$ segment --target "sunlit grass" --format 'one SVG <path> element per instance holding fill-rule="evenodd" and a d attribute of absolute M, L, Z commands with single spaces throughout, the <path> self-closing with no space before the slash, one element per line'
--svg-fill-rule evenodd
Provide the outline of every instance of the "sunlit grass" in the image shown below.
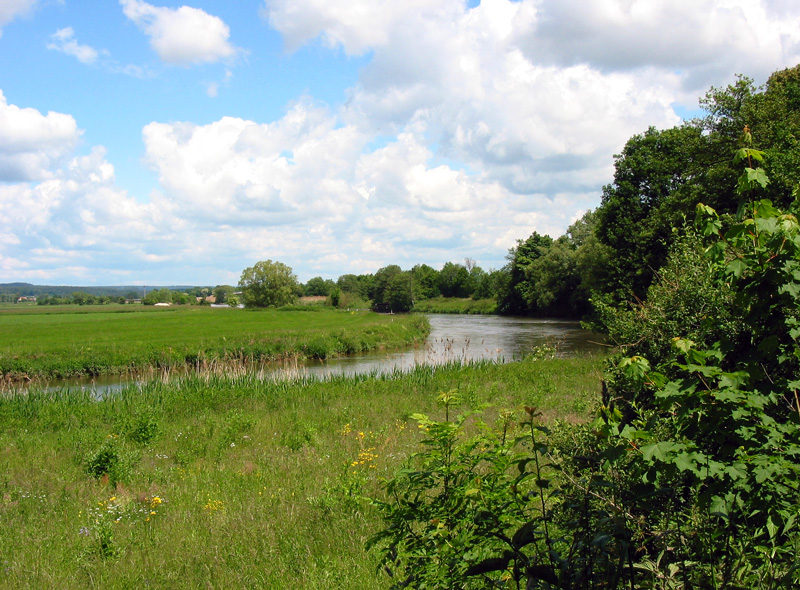
<path fill-rule="evenodd" d="M 375 559 L 363 549 L 365 539 L 377 529 L 380 520 L 363 496 L 380 493 L 379 479 L 389 476 L 414 449 L 420 434 L 409 416 L 416 411 L 436 415 L 436 393 L 455 389 L 468 406 L 491 404 L 487 420 L 499 409 L 535 405 L 554 419 L 585 420 L 598 399 L 601 358 L 527 360 L 510 364 L 448 365 L 382 375 L 280 381 L 243 373 L 229 377 L 217 374 L 197 375 L 168 383 L 154 381 L 96 402 L 89 393 L 55 391 L 0 398 L 0 557 L 0 588 L 158 587 L 163 588 L 386 588 L 387 580 L 375 575 Z M 95 478 L 87 467 L 105 461 L 113 473 Z"/>
<path fill-rule="evenodd" d="M 215 309 L 197 306 L 143 311 L 141 307 L 121 306 L 106 312 L 93 311 L 84 313 L 82 308 L 72 307 L 68 309 L 46 310 L 52 313 L 37 312 L 0 313 L 0 375 L 7 378 L 54 377 L 109 374 L 155 367 L 203 366 L 213 361 L 234 361 L 251 363 L 295 357 L 325 358 L 369 350 L 398 348 L 424 339 L 428 329 L 426 320 L 419 316 L 384 316 L 367 312 L 355 313 L 329 311 L 315 312 L 268 310 Z"/>

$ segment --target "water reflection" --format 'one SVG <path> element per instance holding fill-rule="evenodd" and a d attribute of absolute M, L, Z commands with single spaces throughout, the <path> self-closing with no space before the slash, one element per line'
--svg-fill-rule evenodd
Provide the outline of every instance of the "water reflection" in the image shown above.
<path fill-rule="evenodd" d="M 387 353 L 368 353 L 306 364 L 305 369 L 311 375 L 325 375 L 350 374 L 392 371 L 396 369 L 407 369 L 419 364 L 435 364 L 457 360 L 470 361 L 487 359 L 502 362 L 509 362 L 531 352 L 534 348 L 544 345 L 554 346 L 561 356 L 598 352 L 607 348 L 604 344 L 602 336 L 583 330 L 577 322 L 488 315 L 457 315 L 429 314 L 431 332 L 424 346 L 410 350 Z"/>

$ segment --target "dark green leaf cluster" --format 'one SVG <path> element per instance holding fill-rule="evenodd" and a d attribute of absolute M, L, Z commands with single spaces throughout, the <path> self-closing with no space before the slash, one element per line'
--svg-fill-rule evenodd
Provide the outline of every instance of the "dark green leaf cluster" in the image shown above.
<path fill-rule="evenodd" d="M 535 410 L 527 407 L 526 436 L 510 435 L 508 416 L 495 431 L 485 427 L 472 439 L 465 435 L 466 414 L 450 421 L 451 394 L 444 394 L 445 420 L 440 422 L 421 415 L 415 417 L 427 435 L 422 452 L 387 485 L 388 500 L 379 503 L 387 525 L 370 543 L 381 549 L 382 564 L 395 580 L 395 588 L 720 588 L 797 588 L 800 582 L 800 228 L 797 203 L 783 210 L 767 199 L 755 199 L 773 185 L 762 165 L 765 155 L 748 147 L 736 153 L 739 177 L 731 180 L 740 202 L 736 216 L 720 216 L 709 204 L 698 205 L 697 230 L 681 237 L 644 302 L 616 315 L 608 308 L 613 334 L 627 345 L 609 371 L 598 419 L 588 428 L 576 428 L 556 438 L 534 424 Z"/>
<path fill-rule="evenodd" d="M 749 79 L 742 77 L 726 88 L 712 88 L 700 103 L 707 115 L 668 130 L 651 129 L 630 139 L 621 153 L 616 156 L 614 182 L 604 188 L 602 204 L 598 209 L 597 238 L 611 250 L 604 289 L 615 302 L 629 300 L 630 294 L 643 299 L 656 273 L 664 264 L 676 236 L 673 229 L 686 227 L 697 204 L 701 202 L 722 214 L 735 214 L 739 204 L 736 181 L 741 175 L 740 162 L 731 160 L 730 154 L 740 150 L 738 158 L 744 158 L 749 163 L 744 182 L 758 184 L 765 189 L 763 196 L 782 208 L 790 205 L 800 163 L 800 147 L 796 139 L 800 130 L 800 66 L 774 73 L 763 88 L 755 88 Z M 750 142 L 761 147 L 761 151 L 749 149 Z M 773 180 L 767 187 L 765 180 L 767 175 Z"/>

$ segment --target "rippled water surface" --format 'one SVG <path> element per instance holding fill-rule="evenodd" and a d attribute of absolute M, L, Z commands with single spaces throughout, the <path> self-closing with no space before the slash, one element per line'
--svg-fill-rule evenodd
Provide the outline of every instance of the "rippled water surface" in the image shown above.
<path fill-rule="evenodd" d="M 508 362 L 520 357 L 543 345 L 554 345 L 560 354 L 565 356 L 587 352 L 597 352 L 604 348 L 602 336 L 581 329 L 579 323 L 575 322 L 489 315 L 455 315 L 429 314 L 431 332 L 424 346 L 410 350 L 388 353 L 370 353 L 310 364 L 305 367 L 308 372 L 314 374 L 348 373 L 352 374 L 412 367 L 416 364 L 445 362 L 453 360 L 471 360 L 490 359 Z"/>

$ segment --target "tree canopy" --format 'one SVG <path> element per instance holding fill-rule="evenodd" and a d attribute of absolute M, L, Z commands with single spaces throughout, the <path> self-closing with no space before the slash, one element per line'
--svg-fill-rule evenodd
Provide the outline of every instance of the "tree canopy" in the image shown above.
<path fill-rule="evenodd" d="M 239 283 L 242 290 L 242 298 L 246 307 L 276 307 L 292 303 L 295 299 L 299 283 L 291 268 L 280 262 L 268 260 L 258 262 L 253 266 L 245 269 L 242 273 Z"/>

